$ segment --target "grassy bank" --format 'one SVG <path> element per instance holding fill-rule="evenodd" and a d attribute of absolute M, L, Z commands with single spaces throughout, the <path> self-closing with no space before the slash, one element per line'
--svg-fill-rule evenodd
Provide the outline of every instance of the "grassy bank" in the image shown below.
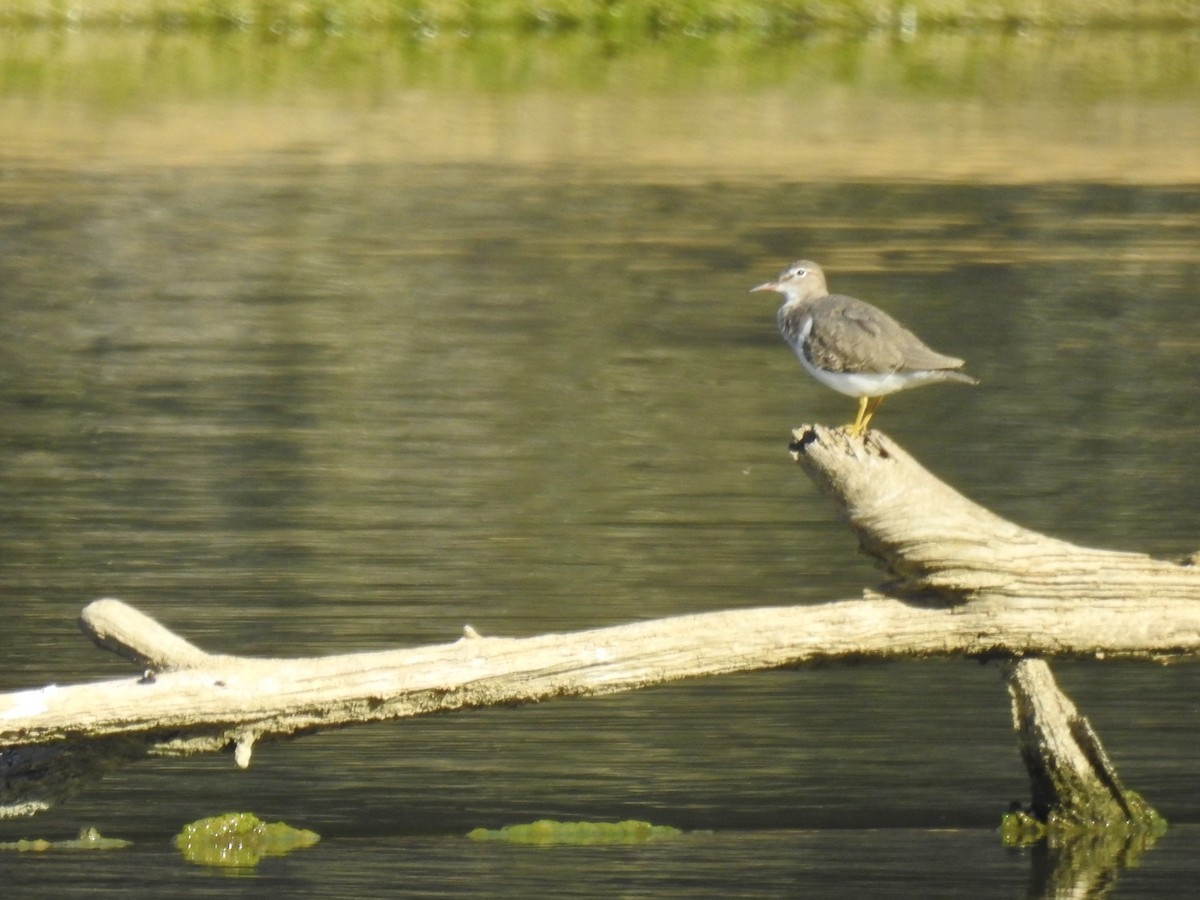
<path fill-rule="evenodd" d="M 407 89 L 513 95 L 530 91 L 641 96 L 652 94 L 751 95 L 778 89 L 796 96 L 814 96 L 834 89 L 885 97 L 1001 104 L 1040 101 L 1084 105 L 1107 99 L 1190 103 L 1200 90 L 1200 60 L 1195 37 L 1185 32 L 1127 30 L 935 33 L 904 40 L 885 34 L 765 41 L 743 34 L 614 43 L 592 34 L 523 35 L 502 31 L 465 37 L 451 32 L 416 41 L 390 33 L 364 32 L 335 36 L 310 32 L 274 37 L 241 30 L 212 35 L 201 32 L 98 28 L 64 31 L 48 29 L 0 31 L 0 97 L 65 101 L 99 108 L 123 108 L 187 98 L 277 100 L 316 94 L 354 97 L 356 103 L 381 103 Z"/>
<path fill-rule="evenodd" d="M 1200 3 L 1174 0 L 850 0 L 7 0 L 0 9 L 0 25 L 22 28 L 138 28 L 180 30 L 240 30 L 349 32 L 387 30 L 422 36 L 444 31 L 588 32 L 628 38 L 669 34 L 744 33 L 776 37 L 824 30 L 855 34 L 889 31 L 905 34 L 928 30 L 995 28 L 1009 29 L 1150 28 L 1200 27 Z"/>

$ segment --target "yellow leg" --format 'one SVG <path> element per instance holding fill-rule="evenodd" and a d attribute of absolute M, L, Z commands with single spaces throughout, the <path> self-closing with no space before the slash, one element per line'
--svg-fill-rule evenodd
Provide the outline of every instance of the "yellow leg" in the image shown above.
<path fill-rule="evenodd" d="M 866 413 L 862 423 L 862 430 L 866 431 L 870 421 L 878 408 L 882 402 L 883 396 L 871 398 L 867 404 Z"/>
<path fill-rule="evenodd" d="M 864 419 L 869 398 L 860 396 L 857 415 L 855 420 L 849 427 L 848 431 L 851 436 L 857 436 L 861 434 L 864 428 Z"/>
<path fill-rule="evenodd" d="M 850 435 L 856 437 L 862 435 L 867 429 L 869 423 L 882 401 L 883 397 L 860 397 L 858 411 L 855 422 L 849 428 Z"/>

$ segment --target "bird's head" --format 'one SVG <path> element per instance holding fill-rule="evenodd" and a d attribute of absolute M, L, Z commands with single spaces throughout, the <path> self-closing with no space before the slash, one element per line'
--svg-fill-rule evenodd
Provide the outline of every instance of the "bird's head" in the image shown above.
<path fill-rule="evenodd" d="M 826 296 L 828 293 L 824 273 L 820 266 L 814 262 L 806 260 L 794 262 L 783 270 L 777 278 L 751 288 L 751 292 L 774 291 L 784 295 L 787 303 L 797 303 Z"/>

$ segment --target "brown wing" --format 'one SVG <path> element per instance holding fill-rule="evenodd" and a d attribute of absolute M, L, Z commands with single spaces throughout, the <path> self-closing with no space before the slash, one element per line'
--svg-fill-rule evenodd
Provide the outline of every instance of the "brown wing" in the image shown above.
<path fill-rule="evenodd" d="M 885 312 L 858 299 L 842 295 L 831 295 L 816 301 L 813 307 L 814 325 L 809 337 L 809 353 L 815 364 L 832 371 L 857 371 L 881 373 L 899 371 L 954 369 L 963 365 L 963 360 L 935 352 Z"/>

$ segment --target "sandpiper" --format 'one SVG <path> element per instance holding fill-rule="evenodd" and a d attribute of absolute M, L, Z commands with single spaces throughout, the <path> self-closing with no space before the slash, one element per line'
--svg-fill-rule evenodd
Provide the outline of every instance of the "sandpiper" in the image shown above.
<path fill-rule="evenodd" d="M 934 351 L 888 314 L 866 302 L 846 295 L 829 295 L 823 269 L 813 261 L 801 260 L 785 268 L 776 279 L 756 286 L 751 291 L 778 291 L 785 299 L 776 317 L 782 337 L 792 346 L 804 368 L 823 385 L 859 400 L 858 415 L 848 431 L 853 437 L 863 434 L 884 396 L 904 389 L 940 381 L 956 381 L 975 385 L 978 380 L 958 370 L 965 361 Z"/>

